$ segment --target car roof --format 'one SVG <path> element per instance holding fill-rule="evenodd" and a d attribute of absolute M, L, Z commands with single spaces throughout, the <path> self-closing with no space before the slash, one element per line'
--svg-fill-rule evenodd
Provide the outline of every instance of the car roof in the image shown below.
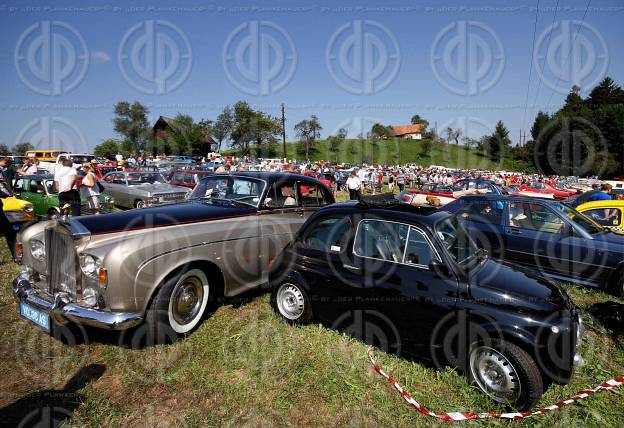
<path fill-rule="evenodd" d="M 488 194 L 483 195 L 465 195 L 458 199 L 467 201 L 470 200 L 477 200 L 500 201 L 512 200 L 514 201 L 533 203 L 537 202 L 546 203 L 560 203 L 560 201 L 553 199 L 544 198 L 527 196 L 517 195 L 508 195 Z"/>
<path fill-rule="evenodd" d="M 440 220 L 450 216 L 449 212 L 438 210 L 437 208 L 424 206 L 420 207 L 402 203 L 398 203 L 392 206 L 382 207 L 364 205 L 358 201 L 347 201 L 349 202 L 336 203 L 325 207 L 318 211 L 327 215 L 336 214 L 351 214 L 355 213 L 363 215 L 370 218 L 397 222 L 420 223 L 431 227 Z"/>
<path fill-rule="evenodd" d="M 594 201 L 586 202 L 580 205 L 576 208 L 577 210 L 591 208 L 624 208 L 624 200 L 600 200 L 598 201 Z"/>

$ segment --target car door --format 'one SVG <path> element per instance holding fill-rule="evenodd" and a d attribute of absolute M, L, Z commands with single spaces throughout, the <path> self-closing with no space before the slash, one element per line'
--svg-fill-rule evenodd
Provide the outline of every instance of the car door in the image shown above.
<path fill-rule="evenodd" d="M 21 198 L 27 200 L 33 204 L 34 210 L 37 215 L 47 215 L 49 207 L 46 190 L 44 186 L 44 181 L 41 179 L 30 179 L 26 185 L 26 191 L 22 193 L 23 197 Z"/>
<path fill-rule="evenodd" d="M 458 218 L 462 224 L 476 242 L 479 248 L 484 248 L 492 257 L 499 258 L 504 258 L 504 241 L 503 234 L 504 206 L 503 202 L 494 200 L 472 200 L 466 203 L 457 213 Z"/>
<path fill-rule="evenodd" d="M 547 206 L 537 202 L 509 201 L 508 205 L 505 232 L 505 258 L 510 261 L 524 265 L 537 268 L 542 273 L 554 275 L 568 274 L 570 266 L 567 258 L 562 259 L 561 241 L 564 236 L 564 231 L 567 230 L 566 223 L 557 213 Z"/>
<path fill-rule="evenodd" d="M 127 188 L 124 174 L 120 173 L 110 173 L 105 176 L 103 180 L 105 183 L 106 192 L 112 197 L 114 198 L 116 205 L 127 207 L 132 207 L 132 203 L 129 203 Z"/>
<path fill-rule="evenodd" d="M 334 266 L 336 279 L 334 286 L 339 288 L 335 293 L 342 296 L 342 313 L 334 323 L 336 328 L 344 330 L 374 345 L 420 352 L 428 348 L 431 335 L 440 321 L 454 309 L 457 293 L 457 281 L 444 278 L 430 268 L 430 262 L 441 259 L 426 230 L 417 226 L 385 220 L 363 218 L 357 225 L 353 245 L 341 263 Z"/>

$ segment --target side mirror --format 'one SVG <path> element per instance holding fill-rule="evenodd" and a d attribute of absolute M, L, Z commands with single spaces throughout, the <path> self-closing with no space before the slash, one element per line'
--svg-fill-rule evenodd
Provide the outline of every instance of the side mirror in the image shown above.
<path fill-rule="evenodd" d="M 451 274 L 450 270 L 448 266 L 442 262 L 436 259 L 434 259 L 430 262 L 429 267 L 429 269 L 434 272 L 435 272 L 442 277 L 447 278 L 451 276 Z"/>

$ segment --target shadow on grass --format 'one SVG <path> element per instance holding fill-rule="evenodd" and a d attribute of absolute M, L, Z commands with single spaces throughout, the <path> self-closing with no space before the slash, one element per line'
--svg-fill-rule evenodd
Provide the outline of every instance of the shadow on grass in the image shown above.
<path fill-rule="evenodd" d="M 0 409 L 0 421 L 3 426 L 36 427 L 59 427 L 71 418 L 75 410 L 82 403 L 82 395 L 79 391 L 89 384 L 98 380 L 105 371 L 105 365 L 94 364 L 83 367 L 68 381 L 62 389 L 54 390 L 46 390 L 32 393 Z"/>

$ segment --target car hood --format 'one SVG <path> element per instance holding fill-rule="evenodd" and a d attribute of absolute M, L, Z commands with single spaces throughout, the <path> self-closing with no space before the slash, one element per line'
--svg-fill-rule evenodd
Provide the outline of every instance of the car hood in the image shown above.
<path fill-rule="evenodd" d="M 95 215 L 70 218 L 71 222 L 79 223 L 92 234 L 102 234 L 161 227 L 237 217 L 254 215 L 257 211 L 254 207 L 227 205 L 218 205 L 209 203 L 193 202 L 180 203 L 155 207 L 131 210 L 100 215 Z"/>
<path fill-rule="evenodd" d="M 154 194 L 166 193 L 177 192 L 184 193 L 188 192 L 188 189 L 184 187 L 163 183 L 155 183 L 151 184 L 147 183 L 145 184 L 131 186 L 131 188 L 139 189 Z"/>
<path fill-rule="evenodd" d="M 471 295 L 475 300 L 501 306 L 508 306 L 515 310 L 539 311 L 550 312 L 571 309 L 572 305 L 566 292 L 559 286 L 536 271 L 503 262 L 488 259 L 483 265 L 472 274 L 470 279 Z"/>

